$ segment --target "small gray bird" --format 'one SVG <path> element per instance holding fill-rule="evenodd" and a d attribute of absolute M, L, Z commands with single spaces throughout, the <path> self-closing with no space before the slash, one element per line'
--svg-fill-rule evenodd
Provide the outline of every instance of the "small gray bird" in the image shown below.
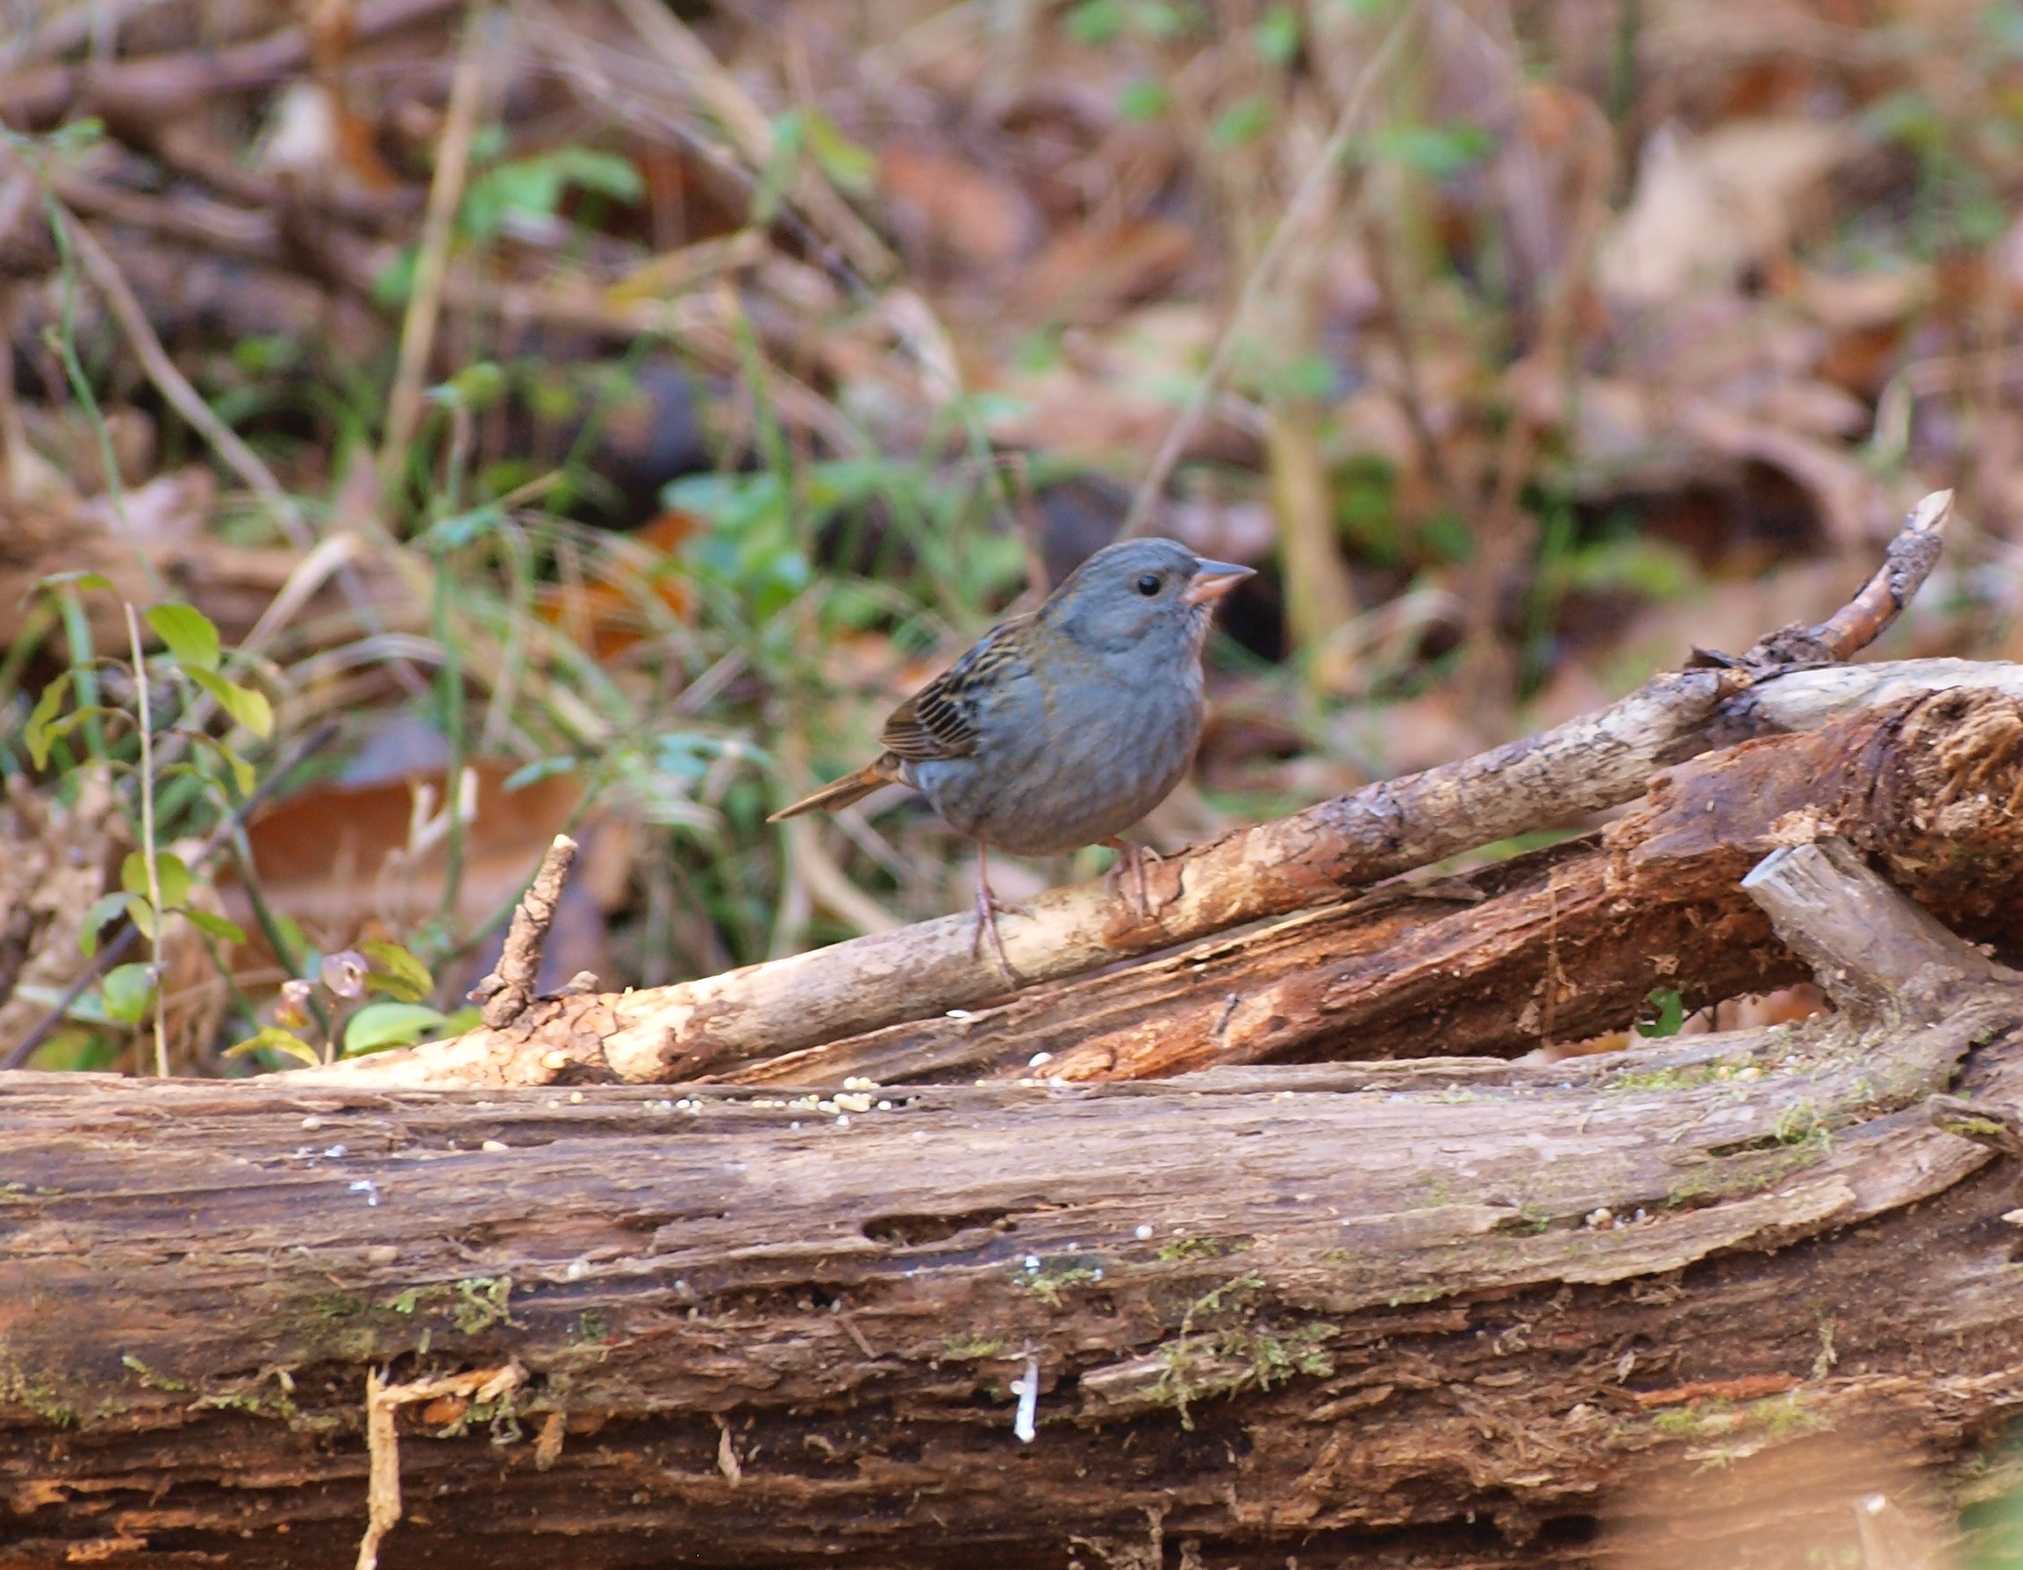
<path fill-rule="evenodd" d="M 1172 539 L 1148 538 L 1118 542 L 1099 551 L 1068 577 L 1037 610 L 994 626 L 950 668 L 892 712 L 879 738 L 884 750 L 873 762 L 773 815 L 771 821 L 850 804 L 890 781 L 917 789 L 949 825 L 979 843 L 975 945 L 987 934 L 1001 965 L 1014 977 L 995 918 L 1001 906 L 988 883 L 987 848 L 1040 856 L 1099 842 L 1119 850 L 1118 873 L 1135 872 L 1139 909 L 1150 914 L 1142 849 L 1117 838 L 1165 798 L 1187 771 L 1200 736 L 1204 710 L 1201 652 L 1215 601 L 1250 575 L 1253 569 L 1201 558 Z"/>

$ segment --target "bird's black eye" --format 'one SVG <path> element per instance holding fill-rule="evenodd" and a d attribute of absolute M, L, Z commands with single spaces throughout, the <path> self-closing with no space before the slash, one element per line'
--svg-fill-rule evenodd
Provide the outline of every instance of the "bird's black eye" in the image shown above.
<path fill-rule="evenodd" d="M 1140 576 L 1136 581 L 1135 587 L 1140 594 L 1149 597 L 1154 596 L 1159 592 L 1162 585 L 1162 579 L 1159 574 L 1147 573 Z"/>

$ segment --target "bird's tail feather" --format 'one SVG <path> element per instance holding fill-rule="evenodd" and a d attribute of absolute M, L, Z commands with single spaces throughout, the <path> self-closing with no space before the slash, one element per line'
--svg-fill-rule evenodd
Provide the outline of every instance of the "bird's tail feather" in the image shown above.
<path fill-rule="evenodd" d="M 817 810 L 836 810 L 856 802 L 884 785 L 899 780 L 897 763 L 887 754 L 794 803 L 771 814 L 767 821 L 775 822 Z"/>

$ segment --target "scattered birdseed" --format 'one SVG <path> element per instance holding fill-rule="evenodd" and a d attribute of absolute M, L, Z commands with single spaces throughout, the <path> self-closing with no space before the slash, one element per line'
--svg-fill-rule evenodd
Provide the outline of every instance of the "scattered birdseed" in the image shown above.
<path fill-rule="evenodd" d="M 481 1143 L 480 1150 L 487 1152 L 504 1152 L 509 1148 L 505 1143 L 496 1139 L 486 1139 Z"/>
<path fill-rule="evenodd" d="M 1053 1055 L 1050 1051 L 1040 1051 L 1031 1056 L 1028 1066 L 1036 1068 L 1052 1061 Z"/>
<path fill-rule="evenodd" d="M 380 1196 L 375 1181 L 368 1179 L 361 1179 L 350 1184 L 348 1189 L 352 1192 L 362 1192 L 366 1194 L 368 1207 L 377 1207 L 380 1201 Z"/>
<path fill-rule="evenodd" d="M 1141 1241 L 1150 1240 L 1154 1234 L 1154 1228 L 1148 1224 L 1141 1224 L 1135 1228 L 1134 1236 Z"/>
<path fill-rule="evenodd" d="M 569 1103 L 573 1105 L 583 1103 L 585 1098 L 581 1091 L 571 1091 L 568 1097 Z"/>
<path fill-rule="evenodd" d="M 850 1124 L 850 1116 L 845 1113 L 839 1113 L 835 1118 L 835 1125 L 839 1128 L 847 1128 Z"/>
<path fill-rule="evenodd" d="M 304 1130 L 313 1131 L 320 1129 L 323 1125 L 324 1120 L 320 1117 L 312 1114 L 303 1118 L 300 1125 Z"/>
<path fill-rule="evenodd" d="M 349 1152 L 346 1145 L 339 1143 L 326 1148 L 323 1152 L 324 1157 L 331 1159 L 338 1159 L 343 1157 Z"/>

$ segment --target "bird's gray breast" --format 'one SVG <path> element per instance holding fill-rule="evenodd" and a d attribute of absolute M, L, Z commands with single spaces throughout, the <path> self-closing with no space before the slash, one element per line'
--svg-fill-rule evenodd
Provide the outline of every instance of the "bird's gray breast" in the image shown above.
<path fill-rule="evenodd" d="M 1189 767 L 1203 722 L 1201 676 L 1194 657 L 1147 673 L 1143 662 L 1098 660 L 1064 680 L 1025 671 L 998 685 L 976 711 L 977 749 L 968 757 L 913 762 L 907 766 L 911 781 L 951 826 L 992 846 L 1023 854 L 1047 854 L 1094 843 L 1130 828 L 1170 793 Z"/>

